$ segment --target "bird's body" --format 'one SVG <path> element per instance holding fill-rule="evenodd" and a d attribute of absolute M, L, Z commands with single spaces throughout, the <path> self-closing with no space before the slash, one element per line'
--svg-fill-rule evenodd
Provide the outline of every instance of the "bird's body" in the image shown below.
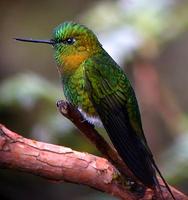
<path fill-rule="evenodd" d="M 67 75 L 63 73 L 61 75 L 64 91 L 65 96 L 68 100 L 70 102 L 77 107 L 78 107 L 81 112 L 86 119 L 93 122 L 94 124 L 100 122 L 100 117 L 95 107 L 92 102 L 90 93 L 93 90 L 88 89 L 89 85 L 87 84 L 89 79 L 92 83 L 92 89 L 96 90 L 96 94 L 95 101 L 100 104 L 100 100 L 106 97 L 106 95 L 109 96 L 116 94 L 123 98 L 123 102 L 124 101 L 130 102 L 126 105 L 129 112 L 132 125 L 135 130 L 136 128 L 138 133 L 142 133 L 142 128 L 140 120 L 140 116 L 135 95 L 130 83 L 128 79 L 122 70 L 102 48 L 101 51 L 95 54 L 89 58 L 79 65 L 79 67 L 75 69 L 72 73 Z M 101 86 L 102 82 L 100 81 L 105 81 L 110 82 L 112 88 L 105 88 L 102 90 Z M 102 76 L 106 79 L 101 80 Z M 97 72 L 94 71 L 97 70 Z"/>
<path fill-rule="evenodd" d="M 62 41 L 67 39 L 74 40 L 74 44 L 65 44 L 64 48 L 58 43 L 54 45 L 55 50 L 55 57 L 58 64 L 58 68 L 63 85 L 65 98 L 75 106 L 79 108 L 86 119 L 91 122 L 95 122 L 101 120 L 115 147 L 122 158 L 137 177 L 146 185 L 152 187 L 155 183 L 155 171 L 150 160 L 151 154 L 143 133 L 139 110 L 134 91 L 127 77 L 123 71 L 103 48 L 94 34 L 90 30 L 83 26 L 72 23 L 65 23 L 58 26 L 54 31 L 54 41 Z"/>
<path fill-rule="evenodd" d="M 159 187 L 159 183 L 156 176 L 156 171 L 161 175 L 155 163 L 151 152 L 146 141 L 142 127 L 141 119 L 136 97 L 133 89 L 126 75 L 123 71 L 104 49 L 93 32 L 84 26 L 76 23 L 66 22 L 55 28 L 53 34 L 53 39 L 49 41 L 43 41 L 43 43 L 49 43 L 53 45 L 55 50 L 55 58 L 58 64 L 58 69 L 63 85 L 64 93 L 67 100 L 80 110 L 85 118 L 91 122 L 101 121 L 109 136 L 114 146 L 123 160 L 134 174 L 142 183 L 148 187 L 153 188 Z M 163 178 L 162 178 L 173 198 L 171 191 Z M 22 39 L 18 39 L 24 41 L 29 41 Z"/>

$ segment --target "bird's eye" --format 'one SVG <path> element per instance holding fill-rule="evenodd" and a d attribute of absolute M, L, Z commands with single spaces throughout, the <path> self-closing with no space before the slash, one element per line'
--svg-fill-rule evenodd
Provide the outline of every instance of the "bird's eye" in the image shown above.
<path fill-rule="evenodd" d="M 66 44 L 70 45 L 74 44 L 75 40 L 75 38 L 68 38 L 64 40 L 63 43 Z"/>

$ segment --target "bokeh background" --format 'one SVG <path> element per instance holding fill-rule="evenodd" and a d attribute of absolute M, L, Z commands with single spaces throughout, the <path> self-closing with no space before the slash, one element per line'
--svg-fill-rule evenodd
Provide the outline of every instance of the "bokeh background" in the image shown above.
<path fill-rule="evenodd" d="M 56 106 L 56 100 L 64 98 L 53 55 L 53 49 L 47 45 L 37 44 L 21 43 L 14 41 L 12 37 L 30 37 L 40 39 L 46 39 L 51 37 L 51 33 L 53 28 L 64 21 L 74 21 L 82 23 L 88 26 L 96 33 L 104 47 L 126 72 L 136 91 L 141 111 L 143 124 L 146 136 L 160 168 L 169 183 L 188 194 L 188 94 L 187 90 L 188 82 L 188 0 L 160 0 L 156 1 L 144 0 L 118 0 L 114 1 L 68 0 L 36 0 L 31 1 L 25 0 L 0 0 L 0 123 L 4 124 L 11 129 L 29 138 L 66 146 L 70 147 L 76 150 L 89 152 L 95 154 L 100 155 L 98 151 L 84 138 L 79 134 L 77 129 L 67 120 L 58 113 Z M 68 183 L 54 183 L 35 176 L 10 170 L 0 169 L 0 199 L 5 200 L 45 199 L 49 200 L 56 199 L 83 200 L 94 199 L 109 200 L 115 198 L 84 186 L 80 186 Z"/>

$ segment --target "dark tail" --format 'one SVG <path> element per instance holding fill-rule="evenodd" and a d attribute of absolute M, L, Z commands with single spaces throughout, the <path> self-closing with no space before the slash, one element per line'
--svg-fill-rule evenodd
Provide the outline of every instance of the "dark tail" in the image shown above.
<path fill-rule="evenodd" d="M 176 200 L 175 196 L 173 195 L 172 191 L 169 186 L 168 184 L 162 175 L 154 160 L 153 161 L 152 163 L 154 167 L 159 175 L 168 191 L 171 196 L 173 200 Z M 163 200 L 164 200 L 164 197 L 162 192 L 161 187 L 158 180 L 157 179 L 156 177 L 156 185 L 158 189 L 161 194 Z"/>
<path fill-rule="evenodd" d="M 157 176 L 155 176 L 154 180 L 155 178 L 155 188 L 154 189 L 156 196 L 159 196 L 161 200 L 165 200 L 162 189 L 161 188 L 160 184 L 157 178 Z"/>

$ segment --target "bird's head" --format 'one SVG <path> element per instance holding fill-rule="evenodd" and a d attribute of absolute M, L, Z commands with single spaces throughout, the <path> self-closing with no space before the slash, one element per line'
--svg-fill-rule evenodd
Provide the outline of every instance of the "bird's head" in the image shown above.
<path fill-rule="evenodd" d="M 60 71 L 64 69 L 65 68 L 68 70 L 74 69 L 79 66 L 82 62 L 97 52 L 101 50 L 101 45 L 98 40 L 94 33 L 91 30 L 84 26 L 76 23 L 70 22 L 64 22 L 56 27 L 53 32 L 53 36 L 51 40 L 41 40 L 25 39 L 15 38 L 16 40 L 28 42 L 43 43 L 52 44 L 55 50 L 55 58 L 57 63 L 58 63 Z"/>

